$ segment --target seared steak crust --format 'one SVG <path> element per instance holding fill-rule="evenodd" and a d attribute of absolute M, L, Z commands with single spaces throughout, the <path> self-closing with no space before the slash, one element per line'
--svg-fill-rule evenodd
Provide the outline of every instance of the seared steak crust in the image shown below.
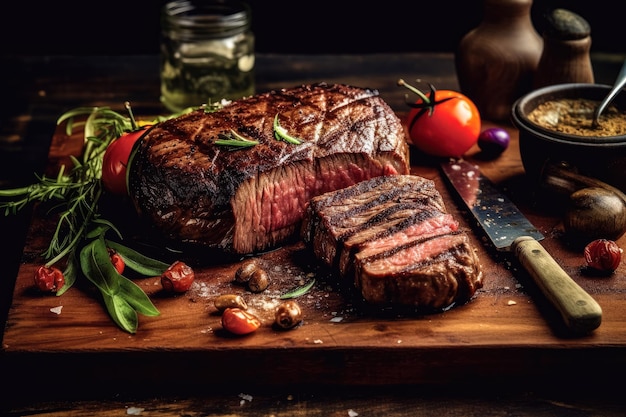
<path fill-rule="evenodd" d="M 139 142 L 129 168 L 129 191 L 138 213 L 152 224 L 167 238 L 179 242 L 197 244 L 238 254 L 245 254 L 272 248 L 297 234 L 305 210 L 311 198 L 322 193 L 342 188 L 376 176 L 404 174 L 409 171 L 408 149 L 400 120 L 375 91 L 342 85 L 316 84 L 274 91 L 233 102 L 214 112 L 199 110 L 156 125 L 147 132 Z M 232 132 L 259 143 L 253 147 L 237 148 L 214 144 L 222 136 Z M 275 138 L 274 119 L 277 115 L 280 126 L 291 136 L 300 139 L 300 145 Z"/>
<path fill-rule="evenodd" d="M 302 224 L 301 236 L 312 249 L 317 258 L 354 284 L 361 292 L 365 300 L 373 304 L 410 306 L 426 309 L 442 309 L 453 304 L 467 302 L 482 285 L 482 275 L 480 263 L 466 233 L 458 229 L 458 222 L 447 213 L 442 199 L 431 180 L 410 174 L 370 179 L 344 189 L 323 194 L 312 199 Z"/>

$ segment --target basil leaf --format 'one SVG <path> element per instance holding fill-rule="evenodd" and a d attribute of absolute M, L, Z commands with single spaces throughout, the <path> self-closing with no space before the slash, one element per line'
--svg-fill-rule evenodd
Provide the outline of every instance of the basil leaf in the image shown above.
<path fill-rule="evenodd" d="M 86 238 L 91 239 L 93 239 L 98 237 L 103 234 L 110 228 L 106 225 L 100 225 L 91 230 L 86 234 Z"/>
<path fill-rule="evenodd" d="M 109 230 L 111 230 L 116 233 L 119 238 L 121 239 L 122 237 L 120 232 L 114 224 L 107 220 L 102 218 L 94 218 L 91 223 L 97 224 L 99 229 L 103 231 L 99 234 L 104 235 Z"/>
<path fill-rule="evenodd" d="M 106 245 L 116 251 L 123 259 L 127 267 L 142 275 L 151 277 L 156 276 L 160 276 L 169 266 L 169 264 L 160 261 L 146 256 L 130 248 L 113 241 L 106 240 Z"/>
<path fill-rule="evenodd" d="M 160 313 L 143 290 L 134 282 L 120 275 L 120 291 L 119 295 L 123 297 L 137 312 L 147 316 L 158 316 Z"/>
<path fill-rule="evenodd" d="M 56 294 L 58 296 L 62 295 L 73 286 L 77 278 L 79 267 L 76 260 L 74 256 L 71 256 L 69 259 L 65 269 L 63 272 L 65 278 L 65 282 L 63 286 Z"/>
<path fill-rule="evenodd" d="M 134 283 L 117 272 L 111 263 L 104 237 L 100 236 L 85 246 L 81 252 L 80 260 L 83 274 L 101 291 L 107 311 L 115 323 L 124 330 L 135 334 L 138 325 L 137 312 L 150 316 L 155 316 L 160 314 L 144 291 Z"/>
<path fill-rule="evenodd" d="M 119 275 L 113 265 L 103 236 L 100 236 L 99 238 L 93 241 L 92 254 L 95 265 L 102 279 L 111 292 L 111 294 L 116 294 L 119 290 L 119 281 L 118 279 Z"/>
<path fill-rule="evenodd" d="M 117 290 L 114 282 L 110 282 L 105 276 L 98 263 L 95 247 L 98 245 L 99 239 L 96 239 L 83 247 L 80 254 L 80 263 L 83 274 L 104 294 L 109 295 L 113 295 Z"/>
<path fill-rule="evenodd" d="M 103 294 L 104 301 L 108 312 L 115 323 L 121 328 L 130 333 L 136 333 L 138 325 L 138 319 L 136 311 L 132 307 L 126 300 L 118 295 L 113 295 Z"/>

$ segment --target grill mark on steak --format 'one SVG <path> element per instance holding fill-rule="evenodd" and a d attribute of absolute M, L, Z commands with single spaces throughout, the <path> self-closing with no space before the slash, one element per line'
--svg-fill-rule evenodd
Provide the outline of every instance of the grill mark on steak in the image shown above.
<path fill-rule="evenodd" d="M 428 235 L 411 241 L 407 241 L 370 255 L 364 256 L 360 253 L 355 253 L 355 260 L 357 264 L 366 265 L 371 269 L 375 265 L 380 264 L 380 271 L 386 271 L 391 268 L 395 269 L 399 265 L 400 271 L 405 268 L 409 269 L 413 267 L 414 263 L 425 263 L 458 244 L 459 240 L 464 240 L 464 233 L 458 230 L 453 232 L 449 232 L 442 235 Z M 401 257 L 411 258 L 411 263 L 407 264 L 406 259 L 397 259 Z"/>
<path fill-rule="evenodd" d="M 391 226 L 385 230 L 380 230 L 376 234 L 365 232 L 354 236 L 343 242 L 342 248 L 339 258 L 339 271 L 342 276 L 352 276 L 354 268 L 354 259 L 357 253 L 363 257 L 371 256 L 411 242 L 440 234 L 446 234 L 456 231 L 459 225 L 448 213 L 428 212 L 422 211 L 407 218 Z"/>
<path fill-rule="evenodd" d="M 451 305 L 468 301 L 482 285 L 482 273 L 480 263 L 465 231 L 459 229 L 459 224 L 445 209 L 443 200 L 430 180 L 410 175 L 400 175 L 393 177 L 380 177 L 364 181 L 349 188 L 323 194 L 312 199 L 303 222 L 302 236 L 319 260 L 338 271 L 339 275 L 353 281 L 354 286 L 360 290 L 364 300 L 374 304 L 407 306 L 426 309 L 441 309 Z"/>
<path fill-rule="evenodd" d="M 382 258 L 377 262 L 357 262 L 355 266 L 356 274 L 355 285 L 360 288 L 365 300 L 374 304 L 397 304 L 430 309 L 441 309 L 451 306 L 454 302 L 463 303 L 469 300 L 482 285 L 482 274 L 479 270 L 479 261 L 475 252 L 471 246 L 465 233 L 456 233 L 454 242 L 436 255 L 419 262 L 407 263 L 398 258 L 402 256 L 411 257 L 416 246 L 411 246 L 408 251 L 399 251 L 389 258 Z M 435 238 L 431 243 L 435 244 L 443 238 Z M 399 265 L 395 270 L 392 265 Z"/>
<path fill-rule="evenodd" d="M 316 195 L 348 186 L 373 177 L 409 173 L 409 158 L 404 129 L 399 119 L 374 90 L 338 85 L 315 84 L 288 89 L 277 90 L 236 101 L 213 113 L 200 110 L 157 124 L 148 131 L 137 145 L 137 153 L 129 167 L 129 189 L 132 200 L 140 216 L 172 242 L 189 243 L 239 254 L 244 254 L 270 249 L 297 235 L 309 200 Z M 231 129 L 248 138 L 260 142 L 254 147 L 236 150 L 214 144 L 220 133 L 228 133 Z M 289 134 L 302 140 L 298 146 L 274 138 L 273 123 L 275 115 Z"/>
<path fill-rule="evenodd" d="M 423 178 L 412 176 L 396 176 L 389 179 L 380 177 L 334 192 L 322 195 L 311 200 L 308 214 L 303 225 L 303 239 L 314 242 L 315 253 L 329 266 L 335 267 L 344 251 L 350 251 L 351 246 L 372 239 L 381 237 L 397 224 L 403 222 L 402 228 L 410 226 L 414 222 L 426 220 L 430 216 L 445 211 L 443 200 L 434 187 L 434 183 Z M 422 210 L 429 207 L 428 211 Z"/>

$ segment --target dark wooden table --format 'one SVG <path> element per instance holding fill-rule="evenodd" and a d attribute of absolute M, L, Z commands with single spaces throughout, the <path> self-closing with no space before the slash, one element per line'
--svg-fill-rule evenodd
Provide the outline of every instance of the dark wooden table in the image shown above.
<path fill-rule="evenodd" d="M 411 379 L 407 384 L 390 374 L 380 375 L 393 384 L 380 383 L 377 375 L 362 371 L 362 382 L 338 373 L 339 380 L 350 381 L 347 385 L 304 384 L 292 383 L 293 374 L 280 385 L 280 375 L 273 375 L 270 381 L 249 379 L 238 381 L 236 376 L 224 374 L 229 368 L 217 367 L 215 373 L 207 372 L 205 382 L 196 385 L 174 380 L 161 386 L 141 385 L 146 378 L 129 372 L 110 376 L 101 368 L 81 387 L 68 387 L 63 373 L 81 358 L 59 352 L 46 356 L 47 360 L 59 362 L 40 367 L 25 367 L 24 375 L 7 361 L 20 359 L 20 355 L 6 355 L 2 350 L 0 374 L 5 387 L 0 398 L 0 411 L 7 415 L 99 415 L 108 416 L 138 413 L 142 415 L 271 416 L 397 416 L 409 415 L 476 416 L 494 415 L 539 416 L 569 415 L 576 416 L 622 416 L 626 407 L 618 374 L 607 372 L 607 362 L 594 373 L 594 364 L 584 363 L 584 350 L 595 348 L 591 341 L 577 349 L 575 354 L 564 357 L 556 370 L 564 373 L 535 381 L 523 372 L 519 379 L 512 369 L 498 369 L 496 364 L 475 379 L 459 368 L 449 377 L 433 374 L 431 383 Z M 66 110 L 80 106 L 104 105 L 121 109 L 124 101 L 131 100 L 136 115 L 158 110 L 158 61 L 156 56 L 76 57 L 52 57 L 3 57 L 0 61 L 6 74 L 0 85 L 3 97 L 0 103 L 0 187 L 5 188 L 30 183 L 34 172 L 42 172 L 49 163 L 49 154 L 56 118 Z M 257 62 L 257 90 L 261 91 L 320 81 L 345 83 L 378 89 L 385 100 L 399 113 L 405 112 L 404 93 L 395 83 L 398 78 L 426 80 L 440 88 L 458 89 L 452 56 L 448 54 L 391 54 L 347 56 L 289 56 L 259 55 Z M 22 254 L 32 215 L 26 211 L 17 215 L 0 218 L 0 228 L 3 269 L 0 275 L 0 318 L 4 327 L 20 265 L 27 263 Z M 521 172 L 516 135 L 507 158 L 483 164 L 483 169 L 495 176 Z M 594 66 L 597 83 L 612 83 L 623 61 L 621 56 L 595 55 Z M 601 347 L 611 358 L 616 358 L 616 372 L 626 370 L 622 359 L 626 354 L 621 344 Z M 166 363 L 153 363 L 155 378 Z M 505 378 L 484 378 L 489 372 L 509 376 Z M 461 368 L 467 361 L 450 356 Z M 254 353 L 249 356 L 256 361 L 263 360 L 263 356 Z M 423 172 L 418 158 L 414 171 Z M 432 368 L 452 369 L 452 364 Z M 167 360 L 167 355 L 159 355 L 158 361 Z M 378 358 L 372 355 L 373 369 Z M 496 360 L 508 354 L 503 350 Z M 266 368 L 251 362 L 251 367 Z M 120 381 L 119 388 L 110 381 Z"/>

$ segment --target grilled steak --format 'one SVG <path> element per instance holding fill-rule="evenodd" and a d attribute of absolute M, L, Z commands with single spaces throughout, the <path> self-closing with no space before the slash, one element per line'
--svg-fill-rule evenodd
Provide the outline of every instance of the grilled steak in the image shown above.
<path fill-rule="evenodd" d="M 313 198 L 307 209 L 302 225 L 301 236 L 312 249 L 316 257 L 328 266 L 337 270 L 340 276 L 352 281 L 365 300 L 373 304 L 410 306 L 426 309 L 442 309 L 453 304 L 467 302 L 482 285 L 481 266 L 466 233 L 459 229 L 458 223 L 446 210 L 441 196 L 436 189 L 433 181 L 415 175 L 399 175 L 369 179 L 341 190 L 332 191 Z"/>
<path fill-rule="evenodd" d="M 309 199 L 322 193 L 343 188 L 373 177 L 408 173 L 409 169 L 408 149 L 400 120 L 375 91 L 343 85 L 317 84 L 268 92 L 233 102 L 214 112 L 199 110 L 155 125 L 139 141 L 129 167 L 129 193 L 138 213 L 168 239 L 178 242 L 196 244 L 237 254 L 246 254 L 272 248 L 297 235 Z M 257 142 L 253 147 L 238 147 L 216 144 L 218 140 L 237 136 Z M 276 135 L 278 129 L 301 143 L 291 143 Z"/>

